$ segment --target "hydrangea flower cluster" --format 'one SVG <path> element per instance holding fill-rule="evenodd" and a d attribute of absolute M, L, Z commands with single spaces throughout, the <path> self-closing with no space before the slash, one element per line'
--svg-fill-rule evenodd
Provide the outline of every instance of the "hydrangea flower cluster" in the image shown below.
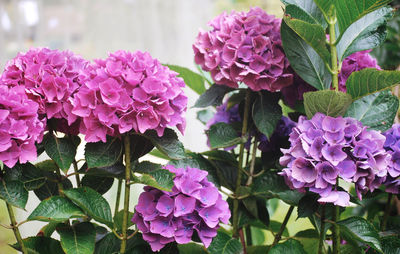
<path fill-rule="evenodd" d="M 384 149 L 385 137 L 377 131 L 365 129 L 359 121 L 352 118 L 334 117 L 327 116 L 322 113 L 318 113 L 309 121 L 303 116 L 299 117 L 299 122 L 290 135 L 291 148 L 281 150 L 285 154 L 280 159 L 281 165 L 285 167 L 281 173 L 290 188 L 303 191 L 307 188 L 311 191 L 320 194 L 319 202 L 326 203 L 333 203 L 340 206 L 348 206 L 350 197 L 347 192 L 336 189 L 335 186 L 339 177 L 346 181 L 355 183 L 356 190 L 359 200 L 362 194 L 369 190 L 372 191 L 380 186 L 386 177 L 390 156 Z"/>
<path fill-rule="evenodd" d="M 213 184 L 206 179 L 208 172 L 195 168 L 176 168 L 169 164 L 166 169 L 175 174 L 174 185 L 171 192 L 161 191 L 151 187 L 146 186 L 143 193 L 140 195 L 138 203 L 135 209 L 136 211 L 132 220 L 143 234 L 143 239 L 150 243 L 152 251 L 157 251 L 161 249 L 168 243 L 175 241 L 179 244 L 185 244 L 191 241 L 194 232 L 196 232 L 203 244 L 208 247 L 213 239 L 217 234 L 217 230 L 219 226 L 219 222 L 228 223 L 231 216 L 228 203 L 222 199 L 221 195 Z"/>
<path fill-rule="evenodd" d="M 195 62 L 200 65 L 203 70 L 211 72 L 211 75 L 216 84 L 224 85 L 236 88 L 239 82 L 243 82 L 251 89 L 255 91 L 266 90 L 274 92 L 292 84 L 293 75 L 289 68 L 289 62 L 284 53 L 281 43 L 280 30 L 281 20 L 267 14 L 260 8 L 252 8 L 248 13 L 232 11 L 230 15 L 223 13 L 207 24 L 212 27 L 212 31 L 200 31 L 194 44 L 193 48 L 195 55 Z"/>
<path fill-rule="evenodd" d="M 71 100 L 74 93 L 78 90 L 82 83 L 82 72 L 88 64 L 87 61 L 69 51 L 63 51 L 53 50 L 46 48 L 34 48 L 25 53 L 20 53 L 13 59 L 7 63 L 4 71 L 1 77 L 1 82 L 6 85 L 11 87 L 18 86 L 24 86 L 26 92 L 30 98 L 39 104 L 38 112 L 40 117 L 50 119 L 52 118 L 63 119 L 71 126 L 78 118 L 71 113 L 72 106 Z"/>
<path fill-rule="evenodd" d="M 293 108 L 297 108 L 296 107 L 300 102 L 304 101 L 303 94 L 307 92 L 314 91 L 318 90 L 317 89 L 305 82 L 298 74 L 294 74 L 293 82 L 292 86 L 284 87 L 281 91 L 285 104 Z"/>
<path fill-rule="evenodd" d="M 134 130 L 143 134 L 146 130 L 156 130 L 160 137 L 166 127 L 176 127 L 183 133 L 185 126 L 184 114 L 187 106 L 187 99 L 182 90 L 185 85 L 182 78 L 177 78 L 177 73 L 164 66 L 157 60 L 152 58 L 150 54 L 137 51 L 133 53 L 120 50 L 111 54 L 104 60 L 96 60 L 94 64 L 87 68 L 85 82 L 74 98 L 72 112 L 82 118 L 80 132 L 86 135 L 86 142 L 106 141 L 106 135 L 114 136 Z"/>
<path fill-rule="evenodd" d="M 19 161 L 20 163 L 24 163 L 35 160 L 37 156 L 35 142 L 41 142 L 44 130 L 44 123 L 38 117 L 38 113 L 39 105 L 35 102 L 29 99 L 25 93 L 24 88 L 20 86 L 14 87 L 10 87 L 0 84 L 0 160 L 7 166 L 11 168 Z"/>
<path fill-rule="evenodd" d="M 400 124 L 394 124 L 392 128 L 385 132 L 386 140 L 384 144 L 384 147 L 387 152 L 391 154 L 391 158 L 388 169 L 388 175 L 384 183 L 386 187 L 386 191 L 391 193 L 398 194 L 400 193 L 400 179 L 398 178 L 400 175 Z"/>

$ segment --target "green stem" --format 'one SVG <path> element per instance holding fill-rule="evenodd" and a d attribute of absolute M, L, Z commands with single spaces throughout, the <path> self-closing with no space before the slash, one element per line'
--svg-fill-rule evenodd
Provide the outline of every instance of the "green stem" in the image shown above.
<path fill-rule="evenodd" d="M 249 174 L 250 175 L 246 184 L 246 186 L 250 186 L 252 183 L 254 172 L 256 158 L 257 148 L 257 139 L 255 139 L 254 142 L 252 149 L 252 155 L 250 167 Z"/>
<path fill-rule="evenodd" d="M 321 217 L 320 221 L 321 221 L 320 229 L 320 233 L 318 249 L 318 254 L 322 254 L 323 252 L 323 244 L 325 237 L 325 205 L 322 205 Z"/>
<path fill-rule="evenodd" d="M 285 228 L 295 207 L 294 206 L 290 206 L 282 224 L 280 228 L 278 233 L 275 236 L 273 244 L 269 247 L 267 253 L 280 241 Z"/>
<path fill-rule="evenodd" d="M 60 196 L 64 196 L 63 190 L 62 177 L 61 173 L 59 168 L 57 166 L 56 172 L 58 180 L 57 178 L 57 180 L 58 192 Z"/>
<path fill-rule="evenodd" d="M 340 253 L 340 231 L 339 226 L 336 222 L 339 220 L 339 206 L 334 206 L 333 209 L 333 220 L 335 223 L 334 223 L 332 228 L 333 244 L 333 250 L 332 254 L 336 254 Z"/>
<path fill-rule="evenodd" d="M 73 161 L 74 172 L 76 173 L 75 176 L 76 181 L 77 185 L 77 187 L 81 187 L 81 182 L 80 177 L 78 171 L 78 166 L 76 160 Z"/>
<path fill-rule="evenodd" d="M 26 248 L 24 244 L 19 230 L 17 224 L 16 220 L 12 206 L 8 203 L 6 201 L 6 204 L 9 216 L 14 234 L 17 241 L 21 249 L 22 253 L 27 254 L 28 254 L 27 248 Z"/>
<path fill-rule="evenodd" d="M 127 240 L 127 229 L 129 210 L 130 188 L 131 163 L 130 158 L 130 139 L 129 135 L 126 135 L 122 138 L 124 138 L 125 158 L 125 186 L 124 207 L 123 217 L 122 232 L 122 240 L 121 244 L 120 253 L 123 254 L 126 252 Z"/>
<path fill-rule="evenodd" d="M 339 71 L 338 68 L 338 60 L 336 44 L 335 25 L 337 21 L 336 14 L 334 17 L 330 17 L 328 24 L 329 24 L 329 42 L 331 54 L 331 58 L 332 82 L 333 87 L 335 91 L 339 91 L 338 78 Z"/>
<path fill-rule="evenodd" d="M 389 215 L 391 210 L 391 206 L 393 194 L 389 192 L 387 202 L 386 204 L 385 211 L 382 224 L 381 227 L 381 231 L 385 231 Z"/>
<path fill-rule="evenodd" d="M 122 185 L 122 180 L 118 180 L 118 184 L 117 193 L 115 207 L 114 215 L 118 213 L 120 204 L 120 200 Z"/>
<path fill-rule="evenodd" d="M 243 166 L 244 152 L 244 143 L 240 143 L 239 157 L 236 186 L 235 195 L 237 197 L 239 193 L 241 185 L 242 175 Z M 242 133 L 241 131 L 242 137 L 246 135 L 247 131 L 249 114 L 250 109 L 250 97 L 251 93 L 250 90 L 247 90 L 245 100 L 245 104 L 243 120 Z M 239 207 L 239 200 L 234 198 L 233 203 L 233 237 L 237 238 L 239 232 L 238 227 L 239 215 L 238 217 Z"/>

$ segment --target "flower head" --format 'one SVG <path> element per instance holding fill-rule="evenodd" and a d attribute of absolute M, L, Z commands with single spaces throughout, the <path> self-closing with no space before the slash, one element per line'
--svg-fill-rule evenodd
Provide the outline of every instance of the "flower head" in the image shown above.
<path fill-rule="evenodd" d="M 383 148 L 385 137 L 377 131 L 369 130 L 356 120 L 348 117 L 330 117 L 318 112 L 310 121 L 301 116 L 296 127 L 294 127 L 289 140 L 292 146 L 288 149 L 282 149 L 283 155 L 280 159 L 281 165 L 285 167 L 281 173 L 289 187 L 303 192 L 307 189 L 320 195 L 319 202 L 327 202 L 342 206 L 349 206 L 349 193 L 336 189 L 337 178 L 355 183 L 356 191 L 360 200 L 362 193 L 376 189 L 385 179 L 390 158 Z"/>
<path fill-rule="evenodd" d="M 391 154 L 391 158 L 388 169 L 388 175 L 384 183 L 386 187 L 386 191 L 391 193 L 398 194 L 400 193 L 400 178 L 399 180 L 400 174 L 400 124 L 394 124 L 392 128 L 385 132 L 386 139 L 384 147 L 387 152 Z"/>
<path fill-rule="evenodd" d="M 201 66 L 205 71 L 210 71 L 212 77 L 216 84 L 225 85 L 232 87 L 237 87 L 239 82 L 243 82 L 251 89 L 255 91 L 266 90 L 275 92 L 292 83 L 292 73 L 289 69 L 289 64 L 288 60 L 285 56 L 281 43 L 280 30 L 281 20 L 267 14 L 260 8 L 252 8 L 248 13 L 231 11 L 231 14 L 223 13 L 208 23 L 212 27 L 212 31 L 200 31 L 194 44 L 193 48 L 195 55 L 195 62 Z"/>
<path fill-rule="evenodd" d="M 85 74 L 86 78 L 84 84 L 74 98 L 72 113 L 82 118 L 81 131 L 85 135 L 88 142 L 106 141 L 106 135 L 115 136 L 132 130 L 142 133 L 148 130 L 156 130 L 160 137 L 166 127 L 176 127 L 183 133 L 185 126 L 184 114 L 187 106 L 187 98 L 184 94 L 182 89 L 185 85 L 182 79 L 177 77 L 177 73 L 164 66 L 157 60 L 152 58 L 148 53 L 136 52 L 117 51 L 104 60 L 96 60 L 94 64 L 87 68 Z"/>
<path fill-rule="evenodd" d="M 35 142 L 39 142 L 42 140 L 44 129 L 44 123 L 38 117 L 38 113 L 39 106 L 36 102 L 29 99 L 25 93 L 24 88 L 21 86 L 10 87 L 0 84 L 0 160 L 7 166 L 11 168 L 19 161 L 20 163 L 24 163 L 35 160 L 37 156 Z"/>
<path fill-rule="evenodd" d="M 70 112 L 72 108 L 71 101 L 73 96 L 82 84 L 82 73 L 88 64 L 85 60 L 69 51 L 63 51 L 53 50 L 46 48 L 33 48 L 25 53 L 20 53 L 13 59 L 7 63 L 1 78 L 2 83 L 10 87 L 19 86 L 23 86 L 29 98 L 38 103 L 39 107 L 38 112 L 41 119 L 45 118 L 50 119 L 60 119 L 61 122 L 57 123 L 60 126 L 66 123 L 71 127 L 78 118 Z M 70 128 L 62 128 L 68 133 L 75 132 Z"/>
<path fill-rule="evenodd" d="M 211 244 L 212 238 L 216 236 L 220 221 L 227 224 L 229 222 L 230 214 L 228 203 L 222 199 L 221 195 L 213 184 L 206 179 L 207 172 L 199 169 L 187 167 L 186 169 L 180 168 L 176 168 L 169 164 L 166 169 L 175 174 L 174 185 L 171 192 L 161 191 L 148 186 L 144 188 L 144 192 L 140 195 L 138 204 L 135 208 L 136 211 L 132 220 L 143 234 L 143 239 L 149 243 L 153 251 L 157 251 L 163 248 L 167 243 L 175 241 L 180 244 L 185 244 L 191 241 L 193 234 L 196 232 L 200 239 L 207 248 Z"/>

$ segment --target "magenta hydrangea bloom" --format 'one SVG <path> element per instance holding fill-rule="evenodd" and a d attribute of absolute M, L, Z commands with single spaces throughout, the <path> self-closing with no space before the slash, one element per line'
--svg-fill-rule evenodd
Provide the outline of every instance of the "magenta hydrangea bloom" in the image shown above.
<path fill-rule="evenodd" d="M 82 83 L 82 72 L 89 63 L 85 60 L 69 51 L 63 51 L 53 50 L 46 48 L 33 48 L 25 53 L 20 53 L 13 59 L 7 63 L 4 71 L 1 77 L 1 81 L 6 85 L 11 87 L 18 86 L 24 86 L 29 98 L 33 100 L 39 104 L 38 114 L 40 118 L 44 118 L 51 119 L 51 118 L 62 119 L 62 122 L 58 123 L 64 131 L 71 131 L 71 128 L 66 128 L 61 125 L 73 125 L 77 118 L 71 111 L 72 108 L 71 101 L 73 94 L 77 92 Z"/>
<path fill-rule="evenodd" d="M 200 31 L 194 44 L 193 48 L 195 55 L 195 62 L 200 65 L 203 70 L 211 72 L 211 75 L 216 84 L 224 85 L 236 88 L 239 82 L 243 82 L 251 89 L 255 91 L 266 90 L 274 92 L 292 84 L 293 75 L 289 68 L 289 62 L 284 53 L 281 42 L 280 32 L 281 20 L 265 13 L 262 8 L 252 8 L 248 13 L 232 11 L 231 14 L 223 13 L 207 24 L 212 27 L 212 31 Z"/>
<path fill-rule="evenodd" d="M 377 64 L 377 60 L 370 55 L 371 50 L 365 50 L 367 51 L 362 51 L 354 53 L 346 58 L 343 61 L 341 70 L 339 74 L 339 90 L 345 92 L 346 92 L 346 82 L 347 80 L 353 72 L 363 70 L 361 69 L 370 68 L 375 68 L 379 70 L 381 70 L 380 66 Z"/>
<path fill-rule="evenodd" d="M 174 241 L 180 244 L 185 244 L 190 242 L 194 233 L 196 232 L 203 244 L 208 247 L 213 239 L 217 234 L 217 230 L 220 222 L 228 224 L 231 216 L 228 203 L 222 199 L 221 195 L 213 184 L 207 180 L 207 172 L 196 168 L 176 168 L 169 164 L 166 169 L 175 174 L 174 185 L 171 192 L 161 191 L 151 187 L 146 186 L 140 196 L 132 220 L 143 234 L 143 239 L 149 243 L 153 251 L 158 251 L 163 248 L 166 244 Z"/>
<path fill-rule="evenodd" d="M 358 121 L 352 118 L 334 117 L 327 116 L 318 112 L 310 121 L 303 116 L 300 117 L 297 125 L 290 135 L 291 148 L 281 150 L 284 154 L 280 159 L 281 165 L 285 167 L 280 174 L 284 176 L 286 182 L 290 188 L 302 191 L 307 190 L 320 194 L 319 203 L 333 203 L 340 206 L 349 206 L 350 195 L 346 192 L 334 188 L 338 178 L 355 183 L 356 191 L 360 201 L 363 193 L 374 190 L 380 186 L 385 179 L 390 159 L 390 155 L 384 150 L 385 137 L 377 131 L 369 130 Z"/>
<path fill-rule="evenodd" d="M 35 142 L 41 142 L 44 130 L 44 123 L 38 117 L 38 113 L 39 105 L 28 98 L 22 86 L 10 87 L 0 84 L 0 160 L 7 166 L 11 168 L 19 161 L 21 163 L 25 163 L 28 161 L 34 161 L 37 156 Z"/>
<path fill-rule="evenodd" d="M 384 147 L 387 152 L 391 154 L 391 158 L 390 163 L 388 169 L 388 175 L 384 183 L 386 187 L 386 191 L 391 193 L 398 194 L 400 193 L 400 177 L 399 179 L 400 173 L 400 124 L 394 124 L 392 128 L 385 132 L 386 139 Z"/>
<path fill-rule="evenodd" d="M 177 73 L 164 66 L 157 60 L 152 58 L 150 54 L 137 51 L 133 53 L 125 51 L 117 51 L 104 60 L 95 60 L 95 63 L 86 69 L 86 81 L 74 98 L 72 112 L 83 119 L 80 130 L 85 136 L 87 142 L 106 141 L 106 135 L 115 136 L 132 130 L 142 133 L 148 130 L 156 130 L 159 136 L 163 136 L 164 128 L 176 126 L 182 133 L 185 127 L 185 120 L 184 116 L 187 106 L 187 98 L 184 94 L 182 89 L 185 85 L 182 78 L 177 78 Z"/>

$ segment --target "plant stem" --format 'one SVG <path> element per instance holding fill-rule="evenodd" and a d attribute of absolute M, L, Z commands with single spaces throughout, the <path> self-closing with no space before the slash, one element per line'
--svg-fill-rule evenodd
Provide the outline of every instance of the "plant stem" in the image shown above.
<path fill-rule="evenodd" d="M 122 185 L 122 180 L 119 179 L 118 182 L 117 194 L 116 199 L 114 214 L 114 215 L 118 213 L 120 204 L 120 200 Z"/>
<path fill-rule="evenodd" d="M 249 225 L 246 226 L 246 232 L 245 230 L 246 236 L 246 240 L 247 246 L 251 246 L 253 244 L 252 237 L 251 226 Z"/>
<path fill-rule="evenodd" d="M 323 245 L 325 233 L 325 205 L 322 205 L 322 208 L 320 222 L 321 220 L 320 231 L 321 231 L 320 233 L 318 249 L 318 254 L 322 254 L 323 249 Z"/>
<path fill-rule="evenodd" d="M 252 149 L 252 155 L 250 167 L 249 174 L 250 175 L 246 184 L 246 186 L 250 186 L 252 183 L 254 172 L 255 164 L 256 160 L 257 146 L 257 139 L 255 139 L 254 142 Z"/>
<path fill-rule="evenodd" d="M 293 211 L 295 207 L 294 206 L 290 206 L 280 228 L 278 233 L 275 236 L 273 244 L 269 247 L 267 253 L 280 241 L 285 228 Z"/>
<path fill-rule="evenodd" d="M 59 168 L 57 167 L 56 171 L 55 169 L 57 176 L 58 179 L 57 180 L 58 192 L 60 196 L 64 196 L 63 190 L 62 177 L 61 173 Z"/>
<path fill-rule="evenodd" d="M 130 188 L 131 163 L 130 158 L 130 139 L 129 135 L 126 135 L 122 138 L 124 139 L 125 157 L 125 186 L 124 207 L 123 217 L 122 230 L 122 239 L 120 251 L 121 254 L 124 254 L 126 250 L 127 240 L 127 229 L 129 210 Z"/>
<path fill-rule="evenodd" d="M 247 254 L 246 245 L 245 239 L 244 237 L 243 228 L 239 229 L 239 234 L 240 240 L 242 244 L 243 248 L 243 254 Z"/>
<path fill-rule="evenodd" d="M 9 216 L 14 234 L 17 241 L 21 249 L 22 253 L 27 254 L 28 254 L 28 252 L 24 244 L 19 230 L 17 224 L 16 220 L 12 206 L 8 203 L 6 201 L 6 204 Z"/>
<path fill-rule="evenodd" d="M 333 224 L 332 232 L 333 236 L 333 250 L 332 254 L 337 254 L 341 252 L 339 252 L 340 246 L 340 230 L 338 224 L 336 223 L 339 219 L 339 206 L 334 206 L 333 209 L 333 222 L 334 220 L 335 224 Z"/>
<path fill-rule="evenodd" d="M 235 195 L 236 197 L 238 196 L 241 185 L 242 173 L 243 168 L 244 150 L 244 143 L 241 143 L 240 146 L 239 158 L 237 176 Z M 250 107 L 250 90 L 247 90 L 245 100 L 245 106 L 244 110 L 243 123 L 241 135 L 243 137 L 245 136 L 247 132 L 248 122 Z M 238 225 L 239 217 L 238 215 L 239 201 L 238 199 L 234 199 L 233 202 L 233 237 L 237 238 L 238 236 Z"/>
<path fill-rule="evenodd" d="M 329 42 L 331 54 L 331 58 L 332 82 L 333 87 L 335 91 L 339 91 L 338 78 L 338 73 L 339 75 L 338 66 L 338 60 L 336 44 L 335 25 L 337 21 L 336 15 L 335 13 L 334 17 L 330 17 L 328 21 L 329 27 Z"/>
<path fill-rule="evenodd" d="M 387 202 L 386 204 L 385 211 L 382 224 L 381 227 L 381 231 L 385 231 L 389 215 L 391 210 L 391 206 L 393 194 L 389 192 Z"/>
<path fill-rule="evenodd" d="M 73 163 L 74 170 L 75 174 L 76 184 L 77 182 L 77 187 L 81 187 L 81 183 L 80 178 L 78 171 L 78 166 L 76 160 L 74 160 Z"/>

